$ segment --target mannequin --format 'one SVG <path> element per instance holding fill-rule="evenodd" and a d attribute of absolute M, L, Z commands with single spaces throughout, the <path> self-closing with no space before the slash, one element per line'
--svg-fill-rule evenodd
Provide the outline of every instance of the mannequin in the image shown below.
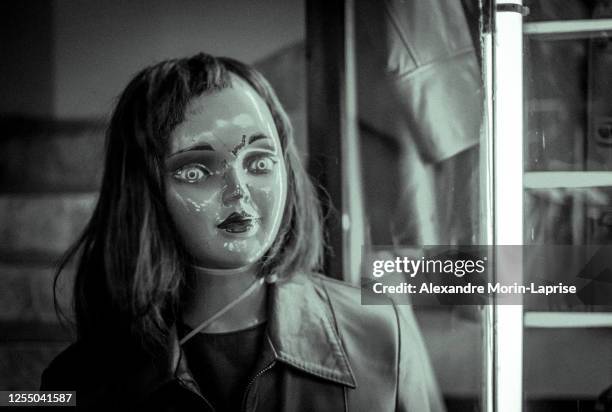
<path fill-rule="evenodd" d="M 192 284 L 183 313 L 183 321 L 193 329 L 234 300 L 257 279 L 259 268 L 257 264 L 278 234 L 287 195 L 287 174 L 277 131 L 270 111 L 261 97 L 243 79 L 231 74 L 232 87 L 199 96 L 187 104 L 185 120 L 170 135 L 170 153 L 166 160 L 166 200 L 171 214 L 185 247 L 196 262 Z M 265 320 L 265 287 L 261 284 L 202 332 L 226 332 L 248 327 Z"/>

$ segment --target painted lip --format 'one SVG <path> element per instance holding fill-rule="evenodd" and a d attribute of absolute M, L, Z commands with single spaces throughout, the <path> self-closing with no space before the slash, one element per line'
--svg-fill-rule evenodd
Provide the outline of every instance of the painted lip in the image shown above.
<path fill-rule="evenodd" d="M 225 231 L 229 233 L 244 233 L 249 231 L 259 223 L 260 219 L 253 216 L 245 212 L 233 212 L 224 220 L 217 226 L 220 229 Z"/>

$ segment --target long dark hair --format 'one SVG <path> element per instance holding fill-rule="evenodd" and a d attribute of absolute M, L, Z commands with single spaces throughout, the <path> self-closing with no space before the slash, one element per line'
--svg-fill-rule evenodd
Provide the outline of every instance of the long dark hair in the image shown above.
<path fill-rule="evenodd" d="M 262 260 L 262 274 L 274 272 L 281 277 L 300 271 L 311 271 L 319 269 L 323 245 L 320 210 L 314 189 L 302 166 L 293 140 L 291 124 L 272 88 L 262 75 L 254 69 L 233 59 L 215 57 L 202 53 L 192 57 L 164 61 L 144 69 L 133 78 L 121 95 L 108 126 L 105 168 L 99 198 L 92 216 L 81 236 L 64 257 L 56 275 L 56 280 L 67 263 L 76 257 L 78 261 L 74 286 L 73 303 L 78 338 L 84 340 L 97 340 L 112 336 L 123 340 L 127 338 L 148 351 L 158 352 L 165 349 L 178 312 L 181 291 L 184 284 L 189 258 L 182 246 L 166 206 L 164 183 L 164 161 L 167 151 L 168 138 L 175 127 L 183 121 L 185 109 L 190 100 L 206 92 L 214 92 L 231 86 L 231 72 L 249 83 L 268 105 L 278 131 L 287 169 L 288 183 L 288 197 L 279 234 Z"/>

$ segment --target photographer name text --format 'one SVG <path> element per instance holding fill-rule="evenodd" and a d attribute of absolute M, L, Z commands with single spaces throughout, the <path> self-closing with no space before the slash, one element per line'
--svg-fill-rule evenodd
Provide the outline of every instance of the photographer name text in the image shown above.
<path fill-rule="evenodd" d="M 563 294 L 575 294 L 577 290 L 576 286 L 559 283 L 555 285 L 537 285 L 533 283 L 526 285 L 516 283 L 509 285 L 498 283 L 487 283 L 487 285 L 475 285 L 470 282 L 464 285 L 438 285 L 430 282 L 417 285 L 405 282 L 395 285 L 386 285 L 380 282 L 372 283 L 372 289 L 374 293 L 381 294 L 481 294 L 540 294 L 544 295 Z"/>

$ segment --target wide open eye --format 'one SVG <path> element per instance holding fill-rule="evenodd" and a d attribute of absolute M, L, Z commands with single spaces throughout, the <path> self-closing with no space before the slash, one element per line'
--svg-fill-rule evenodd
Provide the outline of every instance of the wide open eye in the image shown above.
<path fill-rule="evenodd" d="M 190 164 L 182 167 L 178 169 L 173 173 L 173 177 L 178 180 L 183 182 L 190 183 L 197 183 L 205 179 L 212 174 L 206 167 L 200 164 Z"/>
<path fill-rule="evenodd" d="M 271 155 L 257 155 L 249 158 L 246 162 L 246 167 L 247 171 L 251 174 L 258 175 L 266 174 L 271 172 L 277 162 Z"/>

